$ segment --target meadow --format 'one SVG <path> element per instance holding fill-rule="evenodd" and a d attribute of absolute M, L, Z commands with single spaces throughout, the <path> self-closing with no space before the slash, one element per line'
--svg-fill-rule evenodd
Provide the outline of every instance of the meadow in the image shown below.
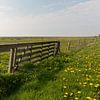
<path fill-rule="evenodd" d="M 79 38 L 79 37 L 60 38 L 45 38 L 41 37 L 43 38 L 0 38 L 0 43 L 12 43 L 18 42 L 16 43 L 23 42 L 30 42 L 58 40 L 61 42 L 61 54 L 56 57 L 52 57 L 38 64 L 32 64 L 28 63 L 24 65 L 23 66 L 22 68 L 14 73 L 10 74 L 2 72 L 2 69 L 7 68 L 8 61 L 9 57 L 8 53 L 4 53 L 0 55 L 0 65 L 1 69 L 0 80 L 0 100 L 100 100 L 100 65 L 99 61 L 100 57 L 100 38 L 98 37 L 83 37 Z M 68 41 L 70 41 L 71 44 L 69 48 L 68 46 Z"/>

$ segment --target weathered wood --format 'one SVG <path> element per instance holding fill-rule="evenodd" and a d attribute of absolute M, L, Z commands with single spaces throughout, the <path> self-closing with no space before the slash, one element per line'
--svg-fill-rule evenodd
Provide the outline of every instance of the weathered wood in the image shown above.
<path fill-rule="evenodd" d="M 56 55 L 60 53 L 60 42 L 57 42 L 56 45 L 54 52 L 54 55 Z"/>
<path fill-rule="evenodd" d="M 48 52 L 44 52 L 46 53 L 42 53 L 42 56 L 48 55 Z"/>
<path fill-rule="evenodd" d="M 54 47 L 50 47 L 52 48 L 47 48 L 42 50 L 42 52 L 44 52 L 50 50 L 54 50 Z"/>
<path fill-rule="evenodd" d="M 27 61 L 32 63 L 39 62 L 45 59 L 46 59 L 51 56 L 58 54 L 58 53 L 60 49 L 60 42 L 56 41 L 51 41 L 49 42 L 42 42 L 28 43 L 24 43 L 12 44 L 0 45 L 0 52 L 10 51 L 10 55 L 9 66 L 8 71 L 9 73 L 16 70 L 17 68 L 18 70 L 18 66 L 25 62 L 27 62 Z"/>
<path fill-rule="evenodd" d="M 54 55 L 55 54 L 52 54 L 48 55 L 44 57 L 42 57 L 42 60 L 46 59 Z"/>
<path fill-rule="evenodd" d="M 37 46 L 39 47 L 33 47 L 25 48 L 25 47 L 17 50 L 17 52 L 20 52 L 18 53 L 25 51 L 23 50 L 27 51 L 32 50 L 36 50 L 41 48 L 41 46 Z"/>
<path fill-rule="evenodd" d="M 29 56 L 31 55 L 32 57 L 32 55 L 40 53 L 39 49 L 38 51 L 33 52 L 29 53 L 31 52 L 23 54 L 21 54 L 17 55 L 16 58 L 17 59 Z"/>
<path fill-rule="evenodd" d="M 14 62 L 13 62 L 15 58 L 13 57 L 15 57 L 14 54 L 14 48 L 10 49 L 10 55 L 9 62 L 8 73 L 11 73 L 13 68 Z"/>
<path fill-rule="evenodd" d="M 40 42 L 28 43 L 21 43 L 9 44 L 0 44 L 0 52 L 3 52 L 8 51 L 12 48 L 24 47 L 28 46 L 32 46 L 46 44 L 50 44 L 58 42 L 56 41 L 51 41 L 49 42 Z"/>
<path fill-rule="evenodd" d="M 32 63 L 36 63 L 42 61 L 38 59 L 33 61 L 32 62 Z"/>
<path fill-rule="evenodd" d="M 56 45 L 54 44 L 51 44 L 47 45 L 43 45 L 42 48 L 51 47 Z"/>
<path fill-rule="evenodd" d="M 70 50 L 71 42 L 72 41 L 68 41 L 67 51 L 68 50 Z"/>
<path fill-rule="evenodd" d="M 24 58 L 26 59 L 21 59 L 17 62 L 20 63 L 26 62 L 30 61 L 30 58 Z"/>

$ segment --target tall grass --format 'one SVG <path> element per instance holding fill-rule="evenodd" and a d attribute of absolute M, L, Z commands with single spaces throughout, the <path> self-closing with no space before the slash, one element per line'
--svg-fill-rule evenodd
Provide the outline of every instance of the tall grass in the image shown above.
<path fill-rule="evenodd" d="M 48 59 L 40 63 L 35 65 L 33 64 L 26 64 L 19 68 L 19 69 L 16 73 L 12 74 L 0 74 L 0 100 L 99 100 L 100 98 L 100 72 L 100 66 L 99 62 L 100 56 L 99 55 L 100 48 L 100 44 L 98 43 L 93 44 L 89 46 L 83 45 L 85 46 L 80 47 L 77 37 L 69 41 L 77 41 L 76 43 L 72 42 L 72 46 L 71 49 L 69 49 L 70 52 L 67 51 L 67 48 L 66 39 L 60 38 L 61 44 L 61 50 L 63 53 L 59 56 L 51 58 Z M 1 59 L 0 61 L 2 62 L 3 66 L 7 64 L 8 56 L 7 54 L 2 54 Z M 89 44 L 95 40 L 85 40 L 87 43 L 88 44 Z M 81 41 L 84 41 L 84 39 L 83 37 Z M 78 49 L 75 49 L 75 47 L 78 47 Z M 72 55 L 71 51 L 72 52 L 74 53 Z M 2 58 L 4 56 L 5 56 L 3 59 Z"/>

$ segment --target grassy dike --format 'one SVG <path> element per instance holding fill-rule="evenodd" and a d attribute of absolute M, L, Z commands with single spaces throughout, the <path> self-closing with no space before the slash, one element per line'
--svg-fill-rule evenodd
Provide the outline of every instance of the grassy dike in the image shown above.
<path fill-rule="evenodd" d="M 96 44 L 82 49 L 76 53 L 72 53 L 74 54 L 68 56 L 64 55 L 60 56 L 50 59 L 46 60 L 45 62 L 41 62 L 41 63 L 37 65 L 29 64 L 24 65 L 23 68 L 18 71 L 13 75 L 14 74 L 10 74 L 0 75 L 0 94 L 1 100 L 99 100 L 100 98 L 100 73 L 100 66 L 99 62 L 100 56 L 99 50 L 100 52 L 100 44 Z"/>

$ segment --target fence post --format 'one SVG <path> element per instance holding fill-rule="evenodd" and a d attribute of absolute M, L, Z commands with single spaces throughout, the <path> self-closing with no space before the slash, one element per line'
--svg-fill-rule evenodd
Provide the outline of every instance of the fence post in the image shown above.
<path fill-rule="evenodd" d="M 11 48 L 10 51 L 10 55 L 9 62 L 8 73 L 11 73 L 13 68 L 13 63 L 14 65 L 13 61 L 14 63 L 14 48 Z"/>
<path fill-rule="evenodd" d="M 56 50 L 55 55 L 59 54 L 60 52 L 60 42 L 58 41 L 56 45 L 56 49 L 54 50 Z"/>
<path fill-rule="evenodd" d="M 41 43 L 40 55 L 40 61 L 42 61 L 42 56 L 43 50 L 42 52 L 43 48 L 43 43 Z"/>
<path fill-rule="evenodd" d="M 68 41 L 68 45 L 67 50 L 70 50 L 71 41 Z"/>

